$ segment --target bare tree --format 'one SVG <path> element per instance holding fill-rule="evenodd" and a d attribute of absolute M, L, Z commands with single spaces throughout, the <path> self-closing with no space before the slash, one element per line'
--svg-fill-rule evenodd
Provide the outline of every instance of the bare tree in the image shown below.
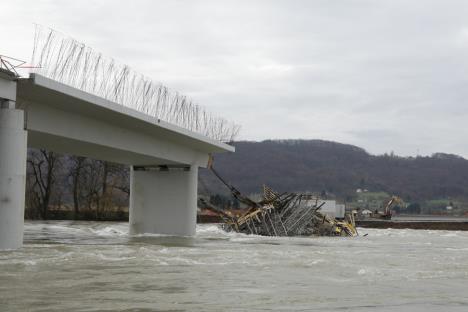
<path fill-rule="evenodd" d="M 124 212 L 123 208 L 128 207 L 129 191 L 129 170 L 128 166 L 77 156 L 70 156 L 62 158 L 57 154 L 43 150 L 30 150 L 28 154 L 27 187 L 26 200 L 27 206 L 26 217 L 36 219 L 43 219 L 61 217 L 66 217 L 70 206 L 73 218 L 78 219 L 82 218 L 105 219 L 114 217 L 119 214 Z"/>
<path fill-rule="evenodd" d="M 33 150 L 29 152 L 28 163 L 28 173 L 31 178 L 30 181 L 31 185 L 27 188 L 33 192 L 32 197 L 32 202 L 38 210 L 41 218 L 46 220 L 48 216 L 48 209 L 52 194 L 55 181 L 55 172 L 59 164 L 59 158 L 55 153 L 40 149 L 39 151 Z"/>
<path fill-rule="evenodd" d="M 81 195 L 81 189 L 82 185 L 81 180 L 85 163 L 86 158 L 79 156 L 70 156 L 69 159 L 70 163 L 69 174 L 68 174 L 71 179 L 71 184 L 73 196 L 74 219 L 77 219 L 79 215 Z"/>
<path fill-rule="evenodd" d="M 129 189 L 128 170 L 125 166 L 105 161 L 99 161 L 101 176 L 100 174 L 101 184 L 101 189 L 95 194 L 97 195 L 96 202 L 96 207 L 103 216 L 109 211 L 115 211 L 122 199 L 121 193 L 124 192 L 123 201 L 128 206 Z"/>
<path fill-rule="evenodd" d="M 130 194 L 130 169 L 129 167 L 124 165 L 120 165 L 117 170 L 114 171 L 113 176 L 113 187 L 118 190 L 124 194 L 124 201 L 128 201 Z"/>

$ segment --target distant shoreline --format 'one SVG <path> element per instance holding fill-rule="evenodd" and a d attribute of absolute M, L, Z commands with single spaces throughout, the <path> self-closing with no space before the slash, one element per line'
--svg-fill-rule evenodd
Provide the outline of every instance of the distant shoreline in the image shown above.
<path fill-rule="evenodd" d="M 468 231 L 468 217 L 463 217 L 441 216 L 435 215 L 400 215 L 392 218 L 392 220 L 359 220 L 355 222 L 358 227 L 369 228 L 378 228 L 383 229 L 387 228 L 404 229 L 442 230 L 464 231 Z M 79 216 L 81 217 L 75 219 L 71 213 L 65 214 L 56 213 L 51 215 L 46 221 L 50 220 L 77 221 L 103 221 L 128 222 L 128 212 L 123 212 L 116 214 L 109 214 L 105 217 L 95 218 L 90 214 Z M 197 215 L 197 224 L 214 223 L 222 223 L 221 217 L 209 215 Z M 39 221 L 36 219 L 27 219 L 33 221 Z"/>
<path fill-rule="evenodd" d="M 414 220 L 417 218 L 413 218 L 413 220 L 397 220 L 399 219 L 391 220 L 364 220 L 356 221 L 356 226 L 366 228 L 373 228 L 384 229 L 388 228 L 399 229 L 409 229 L 432 230 L 440 230 L 463 231 L 468 231 L 468 221 L 464 218 L 460 218 L 460 220 L 442 220 L 438 219 L 428 220 Z"/>
<path fill-rule="evenodd" d="M 458 216 L 438 215 L 396 215 L 398 216 L 393 216 L 391 221 L 426 221 L 447 222 L 468 222 L 468 217 L 464 216 Z"/>

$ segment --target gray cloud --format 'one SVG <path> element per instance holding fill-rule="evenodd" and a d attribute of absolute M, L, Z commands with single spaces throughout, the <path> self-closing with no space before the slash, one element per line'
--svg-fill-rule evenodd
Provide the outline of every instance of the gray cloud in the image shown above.
<path fill-rule="evenodd" d="M 321 138 L 357 144 L 374 153 L 395 152 L 403 155 L 428 154 L 439 151 L 467 156 L 468 120 L 468 5 L 467 1 L 403 0 L 290 1 L 98 1 L 61 2 L 57 1 L 20 1 L 0 1 L 0 12 L 11 12 L 0 23 L 1 53 L 29 59 L 32 40 L 33 22 L 50 26 L 66 33 L 191 97 L 217 114 L 230 118 L 243 125 L 241 139 L 291 138 Z"/>

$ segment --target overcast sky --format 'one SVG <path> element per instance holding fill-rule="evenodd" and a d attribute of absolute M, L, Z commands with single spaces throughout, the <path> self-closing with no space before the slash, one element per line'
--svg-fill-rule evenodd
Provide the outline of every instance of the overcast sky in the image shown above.
<path fill-rule="evenodd" d="M 239 139 L 252 140 L 297 138 L 330 140 L 358 145 L 375 154 L 393 151 L 401 155 L 424 155 L 440 152 L 453 153 L 468 157 L 468 1 L 393 0 L 293 1 L 173 1 L 85 1 L 44 1 L 0 0 L 0 53 L 30 61 L 35 23 L 56 29 L 170 87 L 187 95 L 213 112 L 243 125 Z"/>

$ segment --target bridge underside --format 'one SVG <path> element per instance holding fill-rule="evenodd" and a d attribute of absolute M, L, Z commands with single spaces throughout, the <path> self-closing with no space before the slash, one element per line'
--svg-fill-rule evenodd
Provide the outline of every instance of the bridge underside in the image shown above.
<path fill-rule="evenodd" d="M 234 151 L 232 147 L 117 104 L 39 76 L 32 75 L 30 79 L 16 80 L 0 75 L 0 158 L 0 249 L 13 249 L 21 246 L 22 241 L 27 147 L 42 148 L 56 152 L 77 155 L 129 165 L 131 169 L 130 222 L 130 234 L 153 233 L 175 235 L 193 235 L 195 231 L 197 202 L 197 183 L 198 167 L 206 167 L 211 153 Z M 172 168 L 168 170 L 157 170 L 160 168 Z"/>
<path fill-rule="evenodd" d="M 31 138 L 27 141 L 30 147 L 44 148 L 63 153 L 67 153 L 120 163 L 137 165 L 178 164 L 198 165 L 204 168 L 207 164 L 209 154 L 218 152 L 233 151 L 232 147 L 128 108 L 56 82 L 41 76 L 32 76 L 32 78 L 18 81 L 17 106 L 26 112 L 26 127 Z"/>
<path fill-rule="evenodd" d="M 176 165 L 181 163 L 137 153 L 131 151 L 119 149 L 79 140 L 72 139 L 57 135 L 36 131 L 28 130 L 28 147 L 40 149 L 44 149 L 55 152 L 80 156 L 128 165 L 141 165 L 145 166 L 160 165 Z"/>

